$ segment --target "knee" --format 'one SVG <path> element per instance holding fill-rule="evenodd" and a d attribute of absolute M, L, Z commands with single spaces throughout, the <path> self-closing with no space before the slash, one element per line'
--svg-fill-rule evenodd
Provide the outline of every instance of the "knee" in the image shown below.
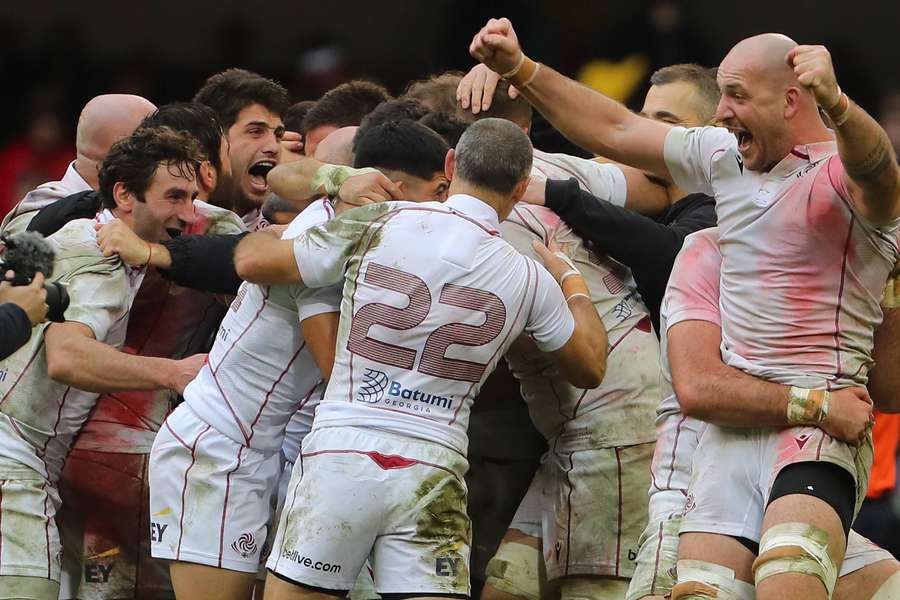
<path fill-rule="evenodd" d="M 502 543 L 496 554 L 488 563 L 486 573 L 487 577 L 486 584 L 481 596 L 482 600 L 510 600 L 514 599 L 529 600 L 541 600 L 541 587 L 540 566 L 543 560 L 539 550 L 528 545 L 517 543 Z"/>
<path fill-rule="evenodd" d="M 824 530 L 806 523 L 782 523 L 771 527 L 762 536 L 759 555 L 753 565 L 754 578 L 756 585 L 769 577 L 786 573 L 810 575 L 820 580 L 826 588 L 828 599 L 832 597 L 838 574 L 838 567 L 829 554 L 829 534 Z"/>
<path fill-rule="evenodd" d="M 755 600 L 755 590 L 752 584 L 737 579 L 733 570 L 717 564 L 696 560 L 679 560 L 677 566 L 678 580 L 671 593 L 671 600 L 701 600 L 706 599 Z"/>

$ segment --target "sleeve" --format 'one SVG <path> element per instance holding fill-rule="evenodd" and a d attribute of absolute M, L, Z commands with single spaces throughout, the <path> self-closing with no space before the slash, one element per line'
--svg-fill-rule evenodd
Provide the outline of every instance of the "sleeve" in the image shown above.
<path fill-rule="evenodd" d="M 874 224 L 857 210 L 846 184 L 846 172 L 840 156 L 836 154 L 828 159 L 825 169 L 830 182 L 835 191 L 838 195 L 848 206 L 853 213 L 867 229 L 890 234 L 900 230 L 900 218 L 897 218 L 887 223 L 879 225 Z"/>
<path fill-rule="evenodd" d="M 630 268 L 642 298 L 657 325 L 662 300 L 673 264 L 686 236 L 696 231 L 717 225 L 713 198 L 691 197 L 680 201 L 691 203 L 691 207 L 683 211 L 677 220 L 669 224 L 663 224 L 624 208 L 603 202 L 580 189 L 574 179 L 564 182 L 548 180 L 546 190 L 546 206 L 558 214 L 580 237 L 590 242 L 598 253 L 606 254 Z"/>
<path fill-rule="evenodd" d="M 689 236 L 675 261 L 665 297 L 666 326 L 670 328 L 677 323 L 689 320 L 698 320 L 720 325 L 719 298 L 719 290 L 721 263 L 721 255 L 717 245 L 717 230 L 710 229 Z"/>
<path fill-rule="evenodd" d="M 104 340 L 113 324 L 126 315 L 130 304 L 127 278 L 124 268 L 118 260 L 106 258 L 99 254 L 93 261 L 85 262 L 74 268 L 71 263 L 84 258 L 84 254 L 58 260 L 56 266 L 63 274 L 58 280 L 65 285 L 70 299 L 69 307 L 65 312 L 66 320 L 82 323 L 90 328 L 98 341 Z"/>
<path fill-rule="evenodd" d="M 382 224 L 376 220 L 391 209 L 391 202 L 383 202 L 360 207 L 344 212 L 324 225 L 311 228 L 296 238 L 293 243 L 294 255 L 301 278 L 306 287 L 317 288 L 342 285 L 346 264 L 359 244 L 374 243 Z"/>
<path fill-rule="evenodd" d="M 342 299 L 342 286 L 338 286 L 317 288 L 302 288 L 297 285 L 298 291 L 296 298 L 299 319 L 301 322 L 306 319 L 320 314 L 340 312 L 340 307 Z"/>
<path fill-rule="evenodd" d="M 36 231 L 47 237 L 55 233 L 70 221 L 85 218 L 93 218 L 99 210 L 101 205 L 98 192 L 90 191 L 85 191 L 63 198 L 44 207 L 37 212 L 25 228 L 29 231 Z"/>
<path fill-rule="evenodd" d="M 30 339 L 32 328 L 27 312 L 19 306 L 12 303 L 0 304 L 0 361 L 13 354 Z"/>
<path fill-rule="evenodd" d="M 562 154 L 544 154 L 540 155 L 542 160 L 573 176 L 581 187 L 592 195 L 618 206 L 624 206 L 627 198 L 627 185 L 624 173 L 617 165 L 598 162 L 594 160 Z"/>
<path fill-rule="evenodd" d="M 235 248 L 247 232 L 234 234 L 212 235 L 182 235 L 162 243 L 171 255 L 172 266 L 168 269 L 159 271 L 165 278 L 181 286 L 215 293 L 236 294 L 242 282 L 235 271 L 233 257 Z"/>
<path fill-rule="evenodd" d="M 688 192 L 698 192 L 714 196 L 711 182 L 712 178 L 712 165 L 716 155 L 736 145 L 736 139 L 728 130 L 720 127 L 703 127 L 695 128 L 673 127 L 666 136 L 664 147 L 664 159 L 674 183 Z"/>
<path fill-rule="evenodd" d="M 528 319 L 525 330 L 535 341 L 538 348 L 544 352 L 553 352 L 564 346 L 569 340 L 573 334 L 575 325 L 574 318 L 557 283 L 546 269 L 531 259 L 525 258 L 537 269 L 535 299 L 533 307 Z"/>

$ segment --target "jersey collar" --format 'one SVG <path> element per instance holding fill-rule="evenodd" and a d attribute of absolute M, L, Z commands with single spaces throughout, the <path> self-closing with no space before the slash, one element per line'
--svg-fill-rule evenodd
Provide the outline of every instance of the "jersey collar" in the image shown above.
<path fill-rule="evenodd" d="M 815 164 L 837 153 L 837 143 L 833 140 L 807 144 L 801 144 L 794 147 L 789 154 L 778 163 L 770 172 L 770 174 L 779 177 L 787 177 L 796 171 L 810 165 Z"/>
<path fill-rule="evenodd" d="M 495 209 L 481 200 L 473 196 L 465 194 L 454 194 L 447 199 L 444 204 L 452 210 L 463 214 L 474 219 L 488 229 L 492 235 L 498 234 L 499 228 L 499 218 Z"/>

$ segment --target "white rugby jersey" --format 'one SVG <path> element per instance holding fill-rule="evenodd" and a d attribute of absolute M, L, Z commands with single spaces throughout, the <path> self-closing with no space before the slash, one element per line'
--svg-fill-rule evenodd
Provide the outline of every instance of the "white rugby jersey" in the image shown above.
<path fill-rule="evenodd" d="M 686 190 L 715 196 L 721 252 L 723 256 L 720 303 L 723 339 L 723 357 L 728 364 L 770 381 L 809 388 L 842 387 L 865 384 L 872 359 L 873 329 L 883 320 L 880 304 L 885 282 L 898 257 L 897 222 L 879 228 L 867 222 L 853 207 L 844 183 L 844 170 L 833 141 L 798 146 L 768 173 L 752 172 L 745 168 L 734 136 L 723 128 L 708 127 L 689 129 L 674 127 L 665 141 L 665 160 L 675 183 Z"/>
<path fill-rule="evenodd" d="M 533 155 L 532 175 L 537 175 L 546 179 L 557 179 L 566 180 L 574 177 L 578 182 L 581 188 L 595 196 L 618 206 L 625 206 L 627 194 L 627 183 L 621 168 L 613 164 L 601 163 L 594 160 L 577 157 L 559 153 L 547 153 L 534 148 Z"/>
<path fill-rule="evenodd" d="M 68 167 L 65 173 L 60 181 L 48 182 L 41 185 L 27 193 L 17 205 L 5 215 L 0 226 L 0 232 L 13 234 L 25 231 L 32 218 L 36 215 L 38 211 L 60 199 L 82 192 L 91 191 L 91 187 L 78 172 L 73 161 Z"/>
<path fill-rule="evenodd" d="M 267 227 L 270 225 L 267 219 L 263 216 L 260 208 L 256 208 L 245 214 L 241 218 L 247 231 L 252 232 L 258 231 Z"/>
<path fill-rule="evenodd" d="M 17 471 L 16 465 L 22 465 L 45 476 L 51 483 L 57 480 L 73 439 L 87 418 L 99 394 L 75 389 L 53 380 L 48 376 L 44 336 L 46 328 L 53 325 L 45 323 L 35 328 L 28 343 L 11 356 L 0 362 L 0 457 L 8 460 L 0 461 L 0 480 L 8 470 Z M 70 222 L 48 238 L 56 253 L 53 280 L 65 284 L 71 302 L 65 313 L 66 319 L 88 326 L 97 340 L 119 349 L 124 342 L 129 308 L 141 283 L 144 270 L 125 267 L 117 257 L 104 257 L 98 246 L 93 219 L 79 219 Z M 21 477 L 22 471 L 6 474 Z"/>
<path fill-rule="evenodd" d="M 338 311 L 340 307 L 340 289 L 310 289 L 295 285 L 262 286 L 244 282 L 220 327 L 206 363 L 184 391 L 185 401 L 202 420 L 237 443 L 263 451 L 281 450 L 286 423 L 304 402 L 309 402 L 321 380 L 321 374 L 303 338 L 300 326 L 302 320 L 319 314 Z M 294 219 L 283 235 L 287 238 L 328 221 L 335 214 L 328 199 L 320 199 L 310 205 Z"/>
<path fill-rule="evenodd" d="M 707 423 L 683 415 L 677 398 L 672 388 L 672 380 L 667 353 L 667 332 L 669 327 L 687 320 L 706 321 L 719 326 L 719 276 L 721 261 L 716 227 L 689 234 L 676 259 L 669 279 L 660 314 L 661 336 L 661 387 L 665 396 L 658 408 L 656 424 L 657 432 L 656 445 L 651 468 L 650 513 L 652 517 L 659 518 L 668 513 L 681 513 L 691 479 L 693 455 Z"/>
<path fill-rule="evenodd" d="M 654 440 L 654 413 L 659 400 L 659 344 L 653 332 L 648 310 L 640 299 L 627 270 L 622 265 L 606 256 L 599 256 L 588 250 L 581 239 L 548 208 L 520 203 L 500 226 L 503 238 L 522 254 L 539 260 L 532 246 L 534 239 L 546 244 L 553 239 L 569 254 L 585 279 L 595 306 L 608 332 L 609 346 L 606 375 L 600 386 L 591 390 L 576 389 L 559 374 L 549 357 L 527 344 L 514 344 L 506 355 L 511 371 L 520 382 L 521 392 L 536 427 L 545 437 L 568 449 L 607 447 L 650 442 Z"/>
<path fill-rule="evenodd" d="M 525 330 L 543 351 L 559 350 L 572 336 L 574 321 L 558 285 L 542 266 L 522 255 L 499 237 L 497 213 L 490 206 L 471 196 L 457 194 L 444 203 L 388 202 L 361 207 L 344 213 L 324 227 L 311 229 L 293 242 L 298 265 L 304 283 L 312 288 L 344 284 L 334 370 L 312 428 L 339 426 L 372 427 L 441 444 L 465 454 L 468 442 L 466 432 L 471 404 L 482 384 L 511 343 Z"/>

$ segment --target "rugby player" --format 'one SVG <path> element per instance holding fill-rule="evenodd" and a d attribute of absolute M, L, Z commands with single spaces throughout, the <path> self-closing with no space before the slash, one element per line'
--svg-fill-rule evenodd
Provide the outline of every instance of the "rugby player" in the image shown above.
<path fill-rule="evenodd" d="M 469 127 L 444 167 L 451 184 L 447 202 L 415 205 L 389 202 L 355 209 L 288 244 L 253 234 L 240 243 L 234 259 L 238 272 L 249 280 L 296 281 L 315 286 L 345 283 L 335 366 L 311 433 L 305 438 L 268 566 L 273 572 L 266 585 L 267 598 L 338 596 L 345 594 L 371 555 L 376 591 L 413 597 L 464 596 L 469 592 L 468 559 L 470 535 L 463 476 L 466 469 L 466 424 L 471 401 L 503 352 L 521 332 L 528 331 L 541 349 L 551 352 L 569 382 L 589 388 L 598 385 L 605 370 L 606 336 L 581 276 L 566 261 L 543 248 L 542 256 L 563 287 L 569 300 L 541 266 L 517 253 L 496 235 L 499 224 L 526 188 L 532 149 L 524 133 L 507 121 L 489 119 Z"/>
<path fill-rule="evenodd" d="M 105 257 L 97 243 L 94 220 L 80 219 L 71 222 L 49 238 L 56 251 L 54 279 L 67 284 L 71 301 L 64 323 L 51 323 L 35 328 L 29 343 L 0 364 L 0 490 L 3 500 L 0 516 L 0 597 L 54 599 L 59 595 L 60 541 L 54 517 L 60 505 L 56 484 L 72 441 L 91 410 L 99 393 L 120 390 L 171 388 L 180 393 L 202 364 L 204 354 L 181 360 L 134 356 L 118 351 L 124 341 L 128 312 L 146 269 L 125 267 L 119 259 Z M 183 230 L 194 218 L 192 201 L 197 192 L 196 178 L 201 154 L 196 142 L 186 135 L 164 128 L 142 130 L 114 144 L 99 172 L 99 188 L 104 207 L 95 220 L 101 223 L 119 217 L 148 242 L 167 236 L 167 229 Z"/>
<path fill-rule="evenodd" d="M 734 431 L 710 424 L 695 456 L 696 473 L 681 530 L 680 559 L 691 560 L 691 568 L 681 569 L 673 595 L 742 593 L 754 581 L 758 597 L 830 598 L 844 554 L 846 536 L 864 493 L 871 457 L 871 436 L 864 434 L 860 447 L 847 444 L 814 427 L 827 416 L 827 391 L 865 383 L 871 352 L 873 330 L 882 318 L 879 300 L 898 255 L 896 230 L 900 204 L 900 173 L 886 136 L 876 122 L 839 90 L 827 50 L 819 46 L 800 46 L 784 36 L 768 34 L 744 40 L 734 47 L 719 67 L 718 78 L 723 94 L 717 116 L 729 129 L 671 127 L 636 116 L 622 106 L 526 58 L 508 20 L 491 20 L 475 37 L 469 50 L 496 71 L 505 74 L 554 125 L 582 146 L 673 180 L 688 191 L 703 191 L 716 197 L 723 260 L 721 290 L 723 354 L 728 364 L 770 380 L 792 386 L 787 414 L 792 429 Z M 836 128 L 829 131 L 819 113 L 821 106 Z M 713 468 L 730 463 L 748 467 L 739 469 Z"/>

